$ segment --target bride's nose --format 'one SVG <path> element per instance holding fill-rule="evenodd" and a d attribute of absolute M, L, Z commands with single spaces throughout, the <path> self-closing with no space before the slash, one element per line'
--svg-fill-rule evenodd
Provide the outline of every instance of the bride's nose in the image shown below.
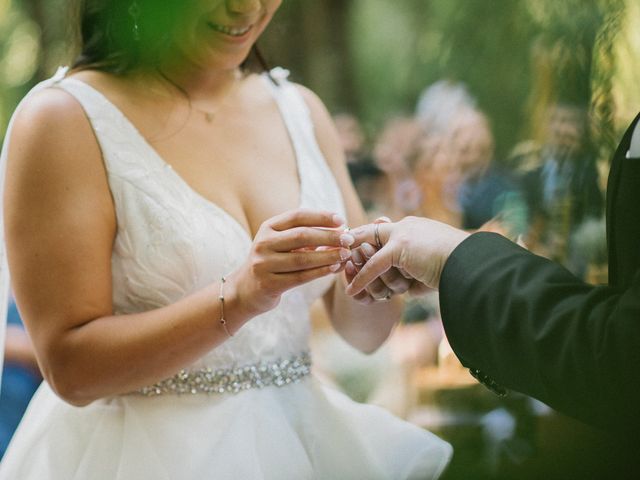
<path fill-rule="evenodd" d="M 261 0 L 227 0 L 227 7 L 230 12 L 238 14 L 251 14 L 256 12 L 260 10 L 261 6 Z"/>

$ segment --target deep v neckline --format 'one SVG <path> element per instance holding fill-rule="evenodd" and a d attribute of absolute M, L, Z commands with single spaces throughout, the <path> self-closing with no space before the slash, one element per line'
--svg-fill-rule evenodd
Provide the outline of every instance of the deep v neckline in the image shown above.
<path fill-rule="evenodd" d="M 196 201 L 205 207 L 214 211 L 226 219 L 249 243 L 253 243 L 255 236 L 250 230 L 250 224 L 247 229 L 238 219 L 227 210 L 200 193 L 191 186 L 156 149 L 144 136 L 136 126 L 121 109 L 116 106 L 110 99 L 99 90 L 88 83 L 78 79 L 66 77 L 62 81 L 76 83 L 92 92 L 100 98 L 104 104 L 118 115 L 125 127 L 132 131 L 137 142 L 164 171 L 168 171 L 170 177 Z M 294 129 L 294 125 L 288 117 L 284 107 L 276 95 L 275 88 L 270 85 L 264 75 L 260 77 L 276 105 L 285 127 L 294 154 L 299 188 L 298 199 L 296 208 L 302 208 L 304 203 L 303 187 L 305 183 L 302 176 L 304 169 L 301 164 L 301 154 Z"/>

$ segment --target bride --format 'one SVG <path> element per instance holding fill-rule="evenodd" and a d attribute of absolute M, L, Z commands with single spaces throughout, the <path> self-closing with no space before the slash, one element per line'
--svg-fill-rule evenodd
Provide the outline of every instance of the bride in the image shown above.
<path fill-rule="evenodd" d="M 323 105 L 310 91 L 288 82 L 283 69 L 252 75 L 242 67 L 282 0 L 116 0 L 82 0 L 80 7 L 81 52 L 72 66 L 36 87 L 16 110 L 5 147 L 4 229 L 15 297 L 33 341 L 44 378 L 0 466 L 0 479 L 278 479 L 418 479 L 438 477 L 450 459 L 451 447 L 438 438 L 375 407 L 357 404 L 320 384 L 310 375 L 311 361 L 308 349 L 310 303 L 322 296 L 336 330 L 354 347 L 370 353 L 383 343 L 400 313 L 400 303 L 390 297 L 408 288 L 397 270 L 355 300 L 345 295 L 343 270 L 353 238 L 341 226 L 362 223 L 365 217 L 349 180 L 334 128 Z"/>

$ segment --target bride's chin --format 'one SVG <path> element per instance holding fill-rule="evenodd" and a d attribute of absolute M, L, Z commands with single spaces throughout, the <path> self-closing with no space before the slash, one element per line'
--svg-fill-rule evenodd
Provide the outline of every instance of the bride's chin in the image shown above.
<path fill-rule="evenodd" d="M 213 55 L 203 58 L 202 62 L 200 63 L 203 68 L 214 70 L 231 70 L 239 68 L 246 60 L 249 57 L 250 49 L 241 55 Z"/>

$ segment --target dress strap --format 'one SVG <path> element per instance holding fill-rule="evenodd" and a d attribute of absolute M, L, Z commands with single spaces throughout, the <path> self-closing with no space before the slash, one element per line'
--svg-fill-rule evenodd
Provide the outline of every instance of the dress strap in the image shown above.
<path fill-rule="evenodd" d="M 99 91 L 90 85 L 74 78 L 64 78 L 55 85 L 73 96 L 81 105 L 90 123 L 102 152 L 102 158 L 108 173 L 124 177 L 129 176 L 135 171 L 146 171 L 152 168 L 147 159 L 152 157 L 148 155 L 150 147 L 136 128 L 118 107 Z"/>
<path fill-rule="evenodd" d="M 265 78 L 269 80 L 268 84 L 272 94 L 279 107 L 292 137 L 292 141 L 298 144 L 300 149 L 308 148 L 308 144 L 311 139 L 315 142 L 313 124 L 309 109 L 297 87 L 292 83 L 288 81 L 289 71 L 279 67 L 273 69 Z"/>
<path fill-rule="evenodd" d="M 302 192 L 303 205 L 307 195 L 313 195 L 314 189 L 312 185 L 317 179 L 311 178 L 316 173 L 320 172 L 323 178 L 334 178 L 329 170 L 324 157 L 317 143 L 314 126 L 309 108 L 298 87 L 288 80 L 289 71 L 279 67 L 272 70 L 264 77 L 278 106 L 286 125 L 296 152 Z"/>

